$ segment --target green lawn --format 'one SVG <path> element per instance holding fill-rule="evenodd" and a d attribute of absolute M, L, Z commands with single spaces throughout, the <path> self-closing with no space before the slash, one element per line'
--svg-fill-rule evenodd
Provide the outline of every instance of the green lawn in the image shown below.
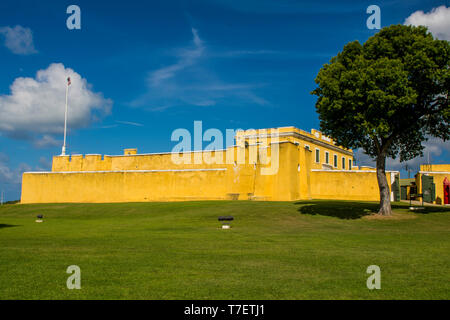
<path fill-rule="evenodd" d="M 228 201 L 157 203 L 8 205 L 0 206 L 0 299 L 450 299 L 450 211 L 433 207 L 422 213 L 410 213 L 406 204 L 394 203 L 395 216 L 388 219 L 375 219 L 369 214 L 377 209 L 376 203 L 333 201 L 276 202 Z M 374 264 L 381 267 L 381 290 L 369 290 L 366 286 L 366 267 Z M 81 290 L 66 289 L 67 269 L 68 265 L 78 265 L 81 269 Z M 235 219 L 230 230 L 221 230 L 217 217 L 221 215 L 233 215 Z M 36 214 L 44 214 L 44 223 L 35 223 Z"/>

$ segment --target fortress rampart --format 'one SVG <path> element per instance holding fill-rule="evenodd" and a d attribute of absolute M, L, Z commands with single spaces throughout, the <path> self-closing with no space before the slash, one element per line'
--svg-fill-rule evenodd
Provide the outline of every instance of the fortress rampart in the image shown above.
<path fill-rule="evenodd" d="M 125 149 L 124 155 L 101 155 L 97 154 L 62 156 L 53 157 L 52 172 L 28 172 L 23 174 L 22 193 L 21 203 L 80 202 L 129 202 L 152 201 L 219 200 L 252 200 L 285 201 L 308 199 L 379 200 L 379 195 L 375 171 L 371 168 L 358 168 L 353 165 L 353 151 L 336 146 L 333 141 L 313 130 L 311 134 L 293 127 L 252 131 L 242 131 L 236 135 L 236 145 L 223 150 L 175 153 L 138 154 L 136 149 Z M 398 172 L 387 172 L 389 185 L 394 184 Z"/>

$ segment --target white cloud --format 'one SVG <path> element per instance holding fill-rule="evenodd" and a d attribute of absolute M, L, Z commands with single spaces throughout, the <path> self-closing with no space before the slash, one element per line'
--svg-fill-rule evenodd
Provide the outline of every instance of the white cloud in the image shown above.
<path fill-rule="evenodd" d="M 430 31 L 436 37 L 440 39 L 450 41 L 450 7 L 447 7 L 444 5 L 432 9 L 429 13 L 425 13 L 422 11 L 417 11 L 412 14 L 405 20 L 404 25 L 412 25 L 416 26 L 420 25 L 427 26 Z"/>
<path fill-rule="evenodd" d="M 9 158 L 5 153 L 0 152 L 0 192 L 4 191 L 5 201 L 12 200 L 16 200 L 20 198 L 20 193 L 22 176 L 23 172 L 32 170 L 32 167 L 25 163 L 19 163 L 16 168 L 11 168 Z"/>
<path fill-rule="evenodd" d="M 149 77 L 149 84 L 152 86 L 157 86 L 163 81 L 171 78 L 175 76 L 177 72 L 183 70 L 188 67 L 193 65 L 196 61 L 196 60 L 202 56 L 204 50 L 203 41 L 199 38 L 197 29 L 192 28 L 191 30 L 193 35 L 193 41 L 195 45 L 194 49 L 189 49 L 183 50 L 180 54 L 180 60 L 176 63 L 166 67 L 157 70 L 151 73 Z"/>
<path fill-rule="evenodd" d="M 9 167 L 7 165 L 9 159 L 5 154 L 1 153 L 0 154 L 0 181 L 2 184 L 7 183 L 8 183 L 13 180 L 13 173 Z"/>
<path fill-rule="evenodd" d="M 33 142 L 34 146 L 38 148 L 42 148 L 56 146 L 60 146 L 64 143 L 60 140 L 58 140 L 53 137 L 53 136 L 46 134 L 44 134 L 41 138 L 35 139 Z"/>
<path fill-rule="evenodd" d="M 49 160 L 45 157 L 40 157 L 38 163 L 37 167 L 36 165 L 36 170 L 39 171 L 50 171 L 52 167 L 52 161 Z"/>
<path fill-rule="evenodd" d="M 123 121 L 117 120 L 114 122 L 121 124 L 129 125 L 134 126 L 140 127 L 144 126 L 143 124 L 135 122 L 127 121 Z"/>
<path fill-rule="evenodd" d="M 21 183 L 21 177 L 23 172 L 28 171 L 32 169 L 28 164 L 24 163 L 20 163 L 16 169 L 11 169 L 9 166 L 9 157 L 3 153 L 0 152 L 0 184 L 2 185 L 6 184 L 11 185 L 17 185 Z"/>
<path fill-rule="evenodd" d="M 150 72 L 147 79 L 147 92 L 128 104 L 133 107 L 146 107 L 147 110 L 155 111 L 159 111 L 176 106 L 192 105 L 202 107 L 214 106 L 220 102 L 224 102 L 228 105 L 235 103 L 252 103 L 260 106 L 270 104 L 266 100 L 256 95 L 253 91 L 263 85 L 259 84 L 223 83 L 213 70 L 205 68 L 203 62 L 211 58 L 207 47 L 196 29 L 192 28 L 192 42 L 190 46 L 177 51 L 175 63 L 169 65 Z"/>
<path fill-rule="evenodd" d="M 439 163 L 439 159 L 443 154 L 445 152 L 450 152 L 450 141 L 444 141 L 438 138 L 430 137 L 428 141 L 423 142 L 424 149 L 422 157 L 417 157 L 408 161 L 404 162 L 400 162 L 399 158 L 394 159 L 388 158 L 386 160 L 386 168 L 389 170 L 404 170 L 406 165 L 414 172 L 418 171 L 421 164 L 432 163 Z M 368 166 L 375 167 L 376 165 L 375 161 L 365 154 L 362 149 L 356 149 L 355 152 L 356 165 L 361 166 Z"/>
<path fill-rule="evenodd" d="M 9 27 L 0 27 L 0 34 L 4 36 L 5 40 L 5 46 L 15 54 L 23 55 L 27 55 L 37 53 L 37 51 L 34 46 L 33 41 L 33 37 L 31 29 L 23 27 L 17 24 L 14 28 Z"/>
<path fill-rule="evenodd" d="M 69 88 L 69 101 L 68 124 L 69 129 L 75 129 L 88 126 L 90 122 L 99 118 L 110 112 L 112 101 L 104 98 L 102 94 L 93 92 L 90 84 L 76 72 L 60 63 L 53 63 L 46 69 L 38 71 L 35 78 L 23 77 L 16 78 L 10 87 L 10 95 L 0 95 L 0 131 L 9 137 L 23 139 L 33 139 L 37 146 L 55 145 L 56 141 L 50 135 L 63 132 L 64 124 L 65 92 L 67 77 L 71 77 L 71 84 Z"/>

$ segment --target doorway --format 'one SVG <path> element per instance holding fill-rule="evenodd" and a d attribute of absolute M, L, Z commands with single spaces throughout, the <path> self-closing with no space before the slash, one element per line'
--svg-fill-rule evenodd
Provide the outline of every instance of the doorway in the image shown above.
<path fill-rule="evenodd" d="M 443 183 L 444 193 L 443 191 L 444 204 L 450 204 L 450 181 L 449 181 L 446 176 Z"/>

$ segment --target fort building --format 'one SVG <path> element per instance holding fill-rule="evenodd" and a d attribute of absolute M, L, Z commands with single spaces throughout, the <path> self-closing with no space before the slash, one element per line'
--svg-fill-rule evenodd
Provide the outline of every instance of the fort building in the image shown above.
<path fill-rule="evenodd" d="M 236 144 L 223 150 L 138 154 L 136 149 L 125 149 L 122 155 L 103 155 L 98 154 L 54 156 L 50 172 L 27 172 L 23 174 L 21 203 L 100 202 L 188 201 L 193 200 L 251 200 L 284 201 L 311 199 L 333 199 L 379 201 L 379 192 L 375 169 L 368 167 L 356 167 L 353 162 L 353 151 L 336 145 L 333 140 L 316 130 L 307 132 L 294 127 L 238 131 L 235 137 Z M 391 200 L 400 200 L 399 171 L 387 171 L 386 176 L 391 189 Z"/>

